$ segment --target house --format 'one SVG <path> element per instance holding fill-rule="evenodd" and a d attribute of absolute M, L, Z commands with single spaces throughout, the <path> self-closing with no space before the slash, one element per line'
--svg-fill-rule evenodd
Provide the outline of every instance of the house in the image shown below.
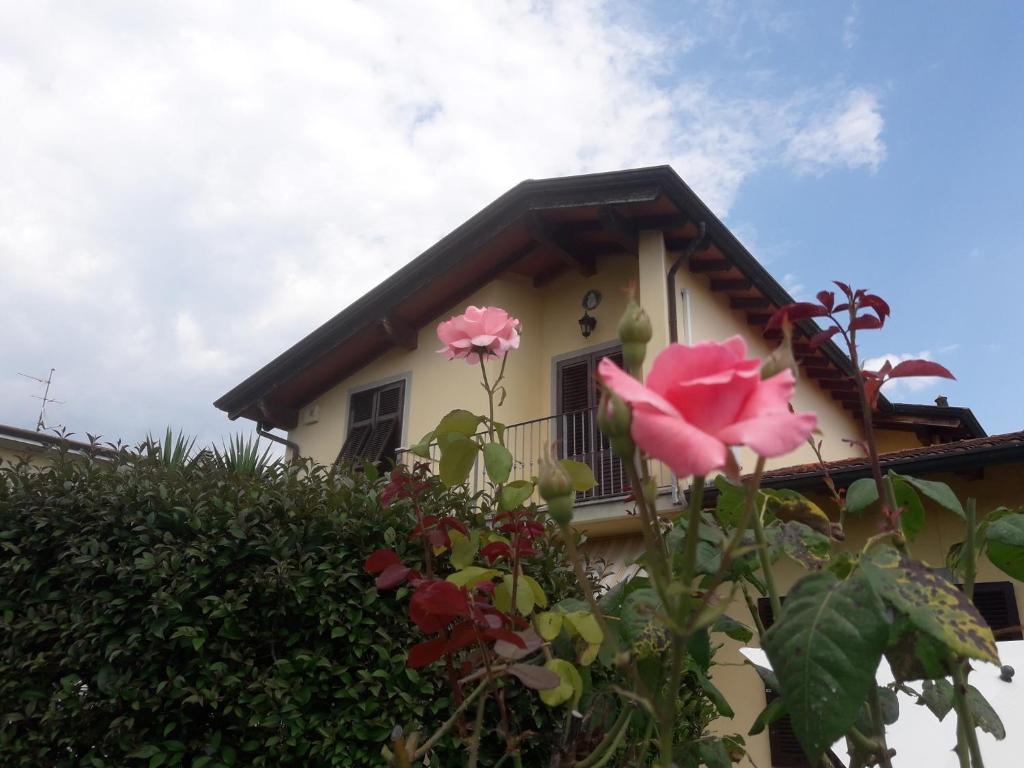
<path fill-rule="evenodd" d="M 754 355 L 768 355 L 780 336 L 765 326 L 774 309 L 793 300 L 669 166 L 641 169 L 521 182 L 400 270 L 217 400 L 215 405 L 231 418 L 249 418 L 263 430 L 287 430 L 291 452 L 323 462 L 358 457 L 375 461 L 398 456 L 455 407 L 485 412 L 486 403 L 477 368 L 437 355 L 436 324 L 470 305 L 499 305 L 522 321 L 522 344 L 510 357 L 506 378 L 508 396 L 497 416 L 507 425 L 506 442 L 519 461 L 513 473 L 524 478 L 534 474 L 539 456 L 554 442 L 564 454 L 592 465 L 599 485 L 581 501 L 576 518 L 605 558 L 621 561 L 637 548 L 636 519 L 625 514 L 623 473 L 595 426 L 593 370 L 600 357 L 617 355 L 616 325 L 627 302 L 625 287 L 633 283 L 655 329 L 646 365 L 670 341 L 693 342 L 742 334 Z M 958 490 L 968 490 L 986 472 L 984 505 L 1024 502 L 1023 436 L 988 438 L 968 408 L 901 404 L 882 399 L 872 417 L 882 451 L 907 472 L 954 472 Z M 860 449 L 843 439 L 862 435 L 858 399 L 850 380 L 851 360 L 831 341 L 813 350 L 807 338 L 817 330 L 812 321 L 798 325 L 794 348 L 802 370 L 794 407 L 818 414 L 825 459 L 846 483 L 865 472 Z M 768 482 L 798 485 L 811 495 L 824 490 L 816 456 L 808 446 L 768 465 Z M 941 511 L 931 510 L 929 532 L 914 553 L 938 564 L 958 534 Z M 764 703 L 763 696 L 731 696 L 742 705 L 727 730 L 745 732 Z M 658 465 L 659 507 L 670 513 L 683 493 L 668 470 Z M 741 668 L 724 668 L 721 681 L 727 693 L 757 685 L 755 676 Z M 749 740 L 757 765 L 784 764 L 770 761 L 767 738 Z M 872 533 L 855 520 L 848 539 L 854 546 Z M 783 567 L 783 585 L 798 576 Z M 751 467 L 750 457 L 740 453 L 740 463 Z"/>

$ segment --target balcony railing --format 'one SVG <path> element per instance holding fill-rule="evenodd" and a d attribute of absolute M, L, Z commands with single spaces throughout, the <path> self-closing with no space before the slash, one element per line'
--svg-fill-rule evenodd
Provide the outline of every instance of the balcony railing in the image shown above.
<path fill-rule="evenodd" d="M 612 453 L 607 439 L 598 430 L 595 407 L 509 425 L 504 432 L 504 443 L 515 458 L 509 480 L 530 479 L 538 474 L 540 458 L 549 454 L 553 445 L 557 458 L 567 458 L 586 463 L 594 472 L 596 484 L 593 489 L 577 496 L 577 501 L 603 500 L 626 496 L 630 491 L 630 481 L 621 461 Z M 429 460 L 422 458 L 405 449 L 397 451 L 396 462 L 410 467 L 417 462 L 428 461 L 436 472 L 440 455 L 437 445 L 431 444 Z M 675 481 L 670 470 L 659 462 L 651 462 L 651 473 L 661 492 L 675 492 Z M 478 456 L 468 481 L 474 492 L 482 487 L 485 479 L 482 457 Z M 480 433 L 475 437 L 480 443 L 488 439 L 486 433 Z"/>

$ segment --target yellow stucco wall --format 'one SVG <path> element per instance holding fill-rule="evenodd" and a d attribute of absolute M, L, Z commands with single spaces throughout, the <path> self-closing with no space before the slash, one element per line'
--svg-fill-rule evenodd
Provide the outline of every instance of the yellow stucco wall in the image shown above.
<path fill-rule="evenodd" d="M 408 375 L 407 418 L 403 424 L 403 445 L 415 443 L 452 409 L 463 408 L 479 413 L 487 412 L 486 396 L 480 385 L 480 367 L 460 361 L 448 361 L 436 351 L 440 346 L 435 330 L 439 322 L 471 305 L 501 306 L 522 321 L 521 349 L 511 353 L 504 380 L 509 395 L 495 417 L 508 425 L 552 415 L 553 358 L 615 341 L 617 324 L 626 304 L 625 286 L 637 280 L 637 262 L 634 258 L 610 256 L 599 259 L 597 273 L 591 278 L 568 272 L 537 290 L 530 280 L 516 275 L 504 275 L 487 285 L 458 306 L 454 306 L 419 330 L 417 349 L 412 352 L 395 348 L 308 404 L 320 406 L 317 424 L 302 425 L 305 407 L 300 415 L 300 426 L 290 432 L 289 438 L 299 444 L 302 455 L 327 464 L 336 459 L 346 432 L 349 394 L 356 389 Z M 577 321 L 582 313 L 581 298 L 590 289 L 600 290 L 604 298 L 593 314 L 599 322 L 589 339 L 582 339 Z M 487 364 L 491 377 L 499 370 L 496 361 Z"/>
<path fill-rule="evenodd" d="M 713 680 L 733 705 L 736 715 L 732 720 L 722 719 L 716 723 L 716 730 L 722 733 L 739 733 L 745 736 L 754 763 L 761 768 L 771 765 L 767 734 L 746 736 L 754 720 L 765 705 L 764 690 L 753 670 L 745 665 L 715 667 Z M 983 478 L 968 479 L 961 475 L 947 474 L 921 475 L 928 479 L 947 482 L 962 500 L 971 497 L 976 498 L 979 514 L 985 514 L 1000 506 L 1024 506 L 1024 468 L 1017 463 L 986 468 Z M 938 568 L 943 566 L 946 553 L 951 545 L 964 540 L 964 524 L 960 519 L 926 500 L 926 526 L 912 546 L 912 555 Z M 853 551 L 861 550 L 868 538 L 878 532 L 877 515 L 848 520 L 845 547 Z M 807 571 L 784 558 L 776 565 L 775 574 L 779 591 L 783 594 Z M 743 664 L 738 642 L 725 639 L 724 648 L 716 660 L 727 664 Z M 978 581 L 1007 581 L 1007 577 L 983 558 L 979 562 Z M 739 601 L 728 613 L 751 626 L 750 614 Z M 1024 616 L 1024 585 L 1014 582 L 1019 612 Z M 835 518 L 833 507 L 827 497 L 807 493 Z M 751 766 L 746 760 L 742 765 Z"/>

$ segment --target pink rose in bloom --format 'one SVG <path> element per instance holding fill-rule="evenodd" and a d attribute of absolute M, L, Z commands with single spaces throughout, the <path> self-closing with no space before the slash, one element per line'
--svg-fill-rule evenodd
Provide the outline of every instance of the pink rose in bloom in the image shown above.
<path fill-rule="evenodd" d="M 632 407 L 631 435 L 636 444 L 651 456 L 667 464 L 678 476 L 701 475 L 726 467 L 729 445 L 747 445 L 760 456 L 771 458 L 790 452 L 806 440 L 816 425 L 816 416 L 811 413 L 790 413 L 788 405 L 795 388 L 794 374 L 788 369 L 762 381 L 760 375 L 761 361 L 746 357 L 747 346 L 741 337 L 735 336 L 722 343 L 704 342 L 691 346 L 671 344 L 655 360 L 645 386 L 606 358 L 600 362 L 598 373 L 604 384 Z"/>
<path fill-rule="evenodd" d="M 520 338 L 519 332 L 520 320 L 510 316 L 505 310 L 495 307 L 481 307 L 469 306 L 463 314 L 455 316 L 439 324 L 437 334 L 444 347 L 438 351 L 450 360 L 465 358 L 470 364 L 477 364 L 482 358 L 502 356 L 511 349 L 518 349 Z"/>

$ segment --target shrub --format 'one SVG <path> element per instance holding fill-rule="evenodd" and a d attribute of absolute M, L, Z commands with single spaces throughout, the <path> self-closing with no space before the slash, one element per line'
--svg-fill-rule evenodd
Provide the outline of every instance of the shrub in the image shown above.
<path fill-rule="evenodd" d="M 419 639 L 392 595 L 381 599 L 361 568 L 367 555 L 384 543 L 405 554 L 410 523 L 403 514 L 382 509 L 377 500 L 378 483 L 362 476 L 319 467 L 272 467 L 259 479 L 207 461 L 181 467 L 123 452 L 113 461 L 59 460 L 50 468 L 8 467 L 0 469 L 0 745 L 5 765 L 34 766 L 288 765 L 365 766 L 381 764 L 380 751 L 394 723 L 432 723 L 445 717 L 450 705 L 441 681 L 406 668 L 405 650 Z"/>

